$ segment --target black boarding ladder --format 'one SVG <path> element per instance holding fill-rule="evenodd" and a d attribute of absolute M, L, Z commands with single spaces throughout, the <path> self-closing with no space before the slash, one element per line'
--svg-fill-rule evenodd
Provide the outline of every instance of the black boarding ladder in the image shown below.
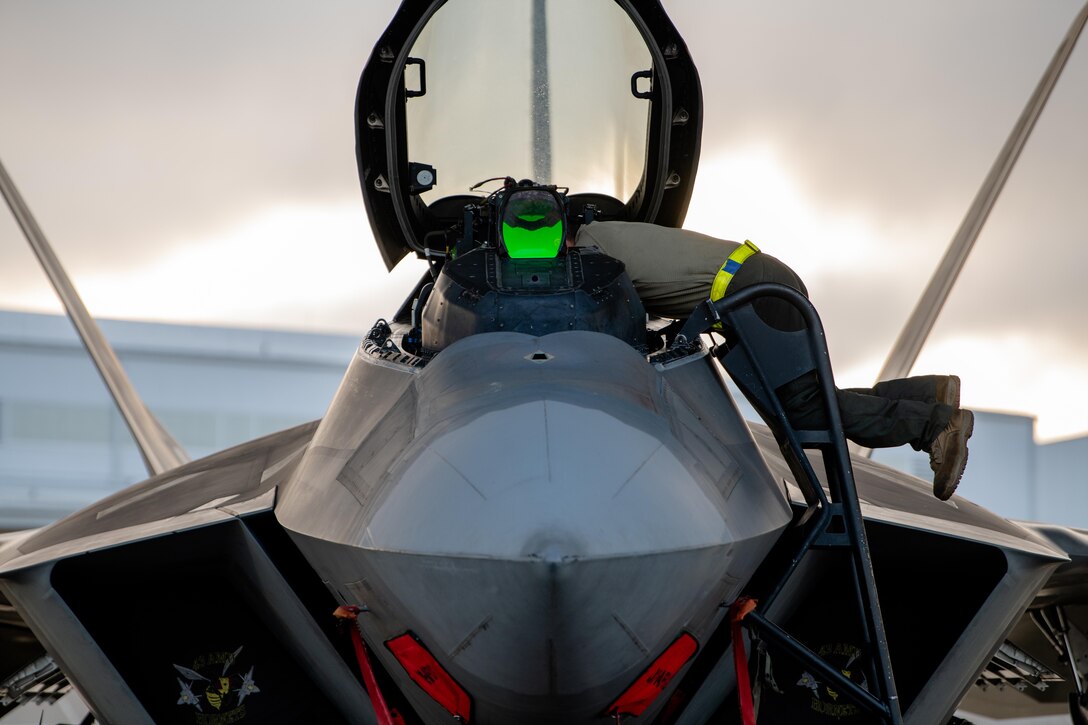
<path fill-rule="evenodd" d="M 697 307 L 677 336 L 673 349 L 690 345 L 720 322 L 727 334 L 728 343 L 713 350 L 735 382 L 770 427 L 809 507 L 797 520 L 800 531 L 795 548 L 784 557 L 783 566 L 760 584 L 758 607 L 741 620 L 765 640 L 823 677 L 825 682 L 885 722 L 900 725 L 903 721 L 896 689 L 854 477 L 843 431 L 823 328 L 815 310 L 806 297 L 790 287 L 777 284 L 757 284 L 737 291 L 716 302 L 708 301 Z M 866 649 L 876 655 L 870 659 L 874 692 L 867 691 L 768 618 L 767 613 L 806 554 L 811 549 L 839 549 L 849 554 L 855 587 L 857 611 L 865 626 L 861 629 Z M 794 430 L 774 390 L 812 370 L 816 373 L 829 426 L 826 430 Z M 794 332 L 782 332 L 761 321 L 753 305 L 756 300 L 776 297 L 794 306 L 805 321 L 806 329 Z M 805 449 L 821 451 L 828 487 L 825 493 Z"/>

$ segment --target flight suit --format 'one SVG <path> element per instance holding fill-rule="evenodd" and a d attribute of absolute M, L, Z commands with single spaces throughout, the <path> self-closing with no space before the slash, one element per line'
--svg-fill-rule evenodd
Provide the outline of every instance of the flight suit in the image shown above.
<path fill-rule="evenodd" d="M 721 264 L 740 245 L 690 231 L 636 222 L 596 222 L 579 228 L 574 244 L 578 246 L 595 246 L 605 253 L 623 261 L 648 313 L 664 317 L 683 318 L 708 297 Z M 928 450 L 932 442 L 947 426 L 955 409 L 936 400 L 937 385 L 943 376 L 921 376 L 882 382 L 871 388 L 835 389 L 845 437 L 864 447 L 879 448 L 910 444 L 915 450 Z M 811 371 L 776 390 L 792 425 L 799 429 L 821 429 L 827 426 L 815 373 Z M 760 251 L 744 260 L 730 282 L 726 294 L 760 283 L 772 282 L 786 285 L 808 296 L 802 280 L 789 267 L 772 256 Z M 786 332 L 804 329 L 803 319 L 794 307 L 781 299 L 756 300 L 753 308 L 766 324 Z"/>

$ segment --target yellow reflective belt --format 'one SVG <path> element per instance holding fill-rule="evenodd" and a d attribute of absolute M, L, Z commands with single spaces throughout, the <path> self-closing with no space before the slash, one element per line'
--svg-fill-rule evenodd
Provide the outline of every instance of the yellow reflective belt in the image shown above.
<path fill-rule="evenodd" d="M 761 250 L 749 240 L 745 240 L 743 244 L 737 247 L 729 256 L 718 272 L 712 283 L 710 299 L 716 301 L 722 298 L 725 294 L 728 286 L 745 260 Z"/>

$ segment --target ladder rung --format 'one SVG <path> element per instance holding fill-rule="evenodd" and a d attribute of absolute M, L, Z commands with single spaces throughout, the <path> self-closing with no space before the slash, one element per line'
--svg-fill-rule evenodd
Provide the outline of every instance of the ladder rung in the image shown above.
<path fill-rule="evenodd" d="M 830 430 L 794 430 L 798 440 L 803 447 L 807 444 L 830 444 L 832 441 L 832 436 Z"/>
<path fill-rule="evenodd" d="M 813 548 L 850 548 L 853 544 L 848 534 L 844 533 L 837 533 L 823 532 L 813 543 Z"/>

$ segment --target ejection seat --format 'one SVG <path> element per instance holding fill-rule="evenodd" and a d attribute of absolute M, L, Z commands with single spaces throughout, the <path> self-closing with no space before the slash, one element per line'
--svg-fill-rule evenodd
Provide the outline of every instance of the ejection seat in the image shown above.
<path fill-rule="evenodd" d="M 712 351 L 771 430 L 805 498 L 808 507 L 798 519 L 794 535 L 785 538 L 776 554 L 748 587 L 750 594 L 758 599 L 758 606 L 742 620 L 749 629 L 814 673 L 861 708 L 889 723 L 903 723 L 852 469 L 842 427 L 824 333 L 818 315 L 805 295 L 780 284 L 758 284 L 737 291 L 716 302 L 708 301 L 697 307 L 676 337 L 671 349 L 674 355 L 689 345 L 699 345 L 697 338 L 720 323 L 729 341 Z M 773 604 L 810 549 L 834 549 L 849 555 L 865 651 L 872 652 L 869 692 L 768 618 Z M 817 376 L 829 426 L 822 430 L 797 430 L 791 425 L 776 390 L 800 376 L 813 373 Z M 754 307 L 754 301 L 771 296 L 793 305 L 805 320 L 806 329 L 794 332 L 779 331 L 762 321 Z M 696 681 L 705 677 L 730 644 L 729 622 L 724 621 L 686 677 Z M 826 493 L 805 450 L 821 451 L 828 489 Z"/>
<path fill-rule="evenodd" d="M 608 334 L 623 340 L 637 349 L 644 349 L 646 341 L 645 310 L 622 262 L 592 249 L 572 249 L 553 258 L 511 258 L 490 247 L 477 247 L 445 262 L 425 300 L 420 316 L 421 354 L 430 357 L 462 338 L 486 332 L 518 332 L 539 336 L 570 330 L 581 330 Z"/>

